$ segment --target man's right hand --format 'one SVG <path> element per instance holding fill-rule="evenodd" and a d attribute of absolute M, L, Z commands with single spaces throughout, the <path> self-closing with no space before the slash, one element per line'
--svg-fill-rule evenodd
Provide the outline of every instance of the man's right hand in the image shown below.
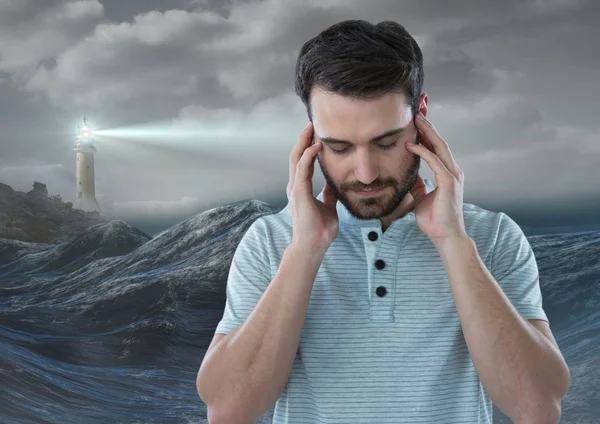
<path fill-rule="evenodd" d="M 302 132 L 295 147 L 290 156 L 289 171 L 290 175 L 287 190 L 287 195 L 291 208 L 293 220 L 293 232 L 292 243 L 298 244 L 310 249 L 326 251 L 338 235 L 339 223 L 336 208 L 337 199 L 326 182 L 323 191 L 323 203 L 313 196 L 313 185 L 314 165 L 318 152 L 322 149 L 322 144 L 319 140 L 312 146 L 313 132 L 313 124 L 310 122 Z"/>

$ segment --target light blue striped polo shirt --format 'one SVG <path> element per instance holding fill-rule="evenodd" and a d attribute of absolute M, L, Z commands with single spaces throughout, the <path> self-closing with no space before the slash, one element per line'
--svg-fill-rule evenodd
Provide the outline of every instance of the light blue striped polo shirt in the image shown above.
<path fill-rule="evenodd" d="M 412 212 L 397 220 L 382 234 L 380 220 L 358 220 L 338 201 L 339 234 L 326 253 L 314 283 L 298 351 L 286 385 L 274 407 L 274 423 L 429 423 L 492 423 L 492 402 L 478 377 L 467 348 L 445 269 L 434 245 L 418 227 Z M 489 211 L 465 202 L 464 216 L 467 233 L 476 243 L 480 256 L 514 306 L 525 319 L 547 319 L 542 303 L 537 264 L 532 250 L 520 227 L 506 213 Z M 284 252 L 292 238 L 292 221 L 288 205 L 278 213 L 261 217 L 250 226 L 235 251 L 228 278 L 224 314 L 215 332 L 225 334 L 244 322 L 276 274 Z M 434 187 L 430 179 L 425 179 L 429 193 Z"/>

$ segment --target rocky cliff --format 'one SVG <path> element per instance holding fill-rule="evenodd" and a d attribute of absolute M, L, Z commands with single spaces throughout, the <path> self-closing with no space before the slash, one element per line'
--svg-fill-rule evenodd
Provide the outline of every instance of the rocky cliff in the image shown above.
<path fill-rule="evenodd" d="M 59 195 L 49 196 L 45 183 L 34 182 L 32 190 L 25 192 L 17 191 L 7 184 L 0 183 L 0 238 L 12 239 L 30 242 L 45 243 L 59 243 L 70 240 L 78 233 L 96 224 L 107 222 L 108 220 L 96 212 L 87 212 L 73 208 L 72 202 L 63 202 Z"/>

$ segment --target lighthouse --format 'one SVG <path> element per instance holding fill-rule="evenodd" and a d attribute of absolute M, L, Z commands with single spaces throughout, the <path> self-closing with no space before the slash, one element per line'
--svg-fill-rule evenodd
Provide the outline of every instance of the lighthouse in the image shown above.
<path fill-rule="evenodd" d="M 94 154 L 97 150 L 92 136 L 93 132 L 91 128 L 87 123 L 85 116 L 83 122 L 79 129 L 75 144 L 74 150 L 76 154 L 76 208 L 86 211 L 94 211 L 100 213 L 100 208 L 95 196 Z"/>

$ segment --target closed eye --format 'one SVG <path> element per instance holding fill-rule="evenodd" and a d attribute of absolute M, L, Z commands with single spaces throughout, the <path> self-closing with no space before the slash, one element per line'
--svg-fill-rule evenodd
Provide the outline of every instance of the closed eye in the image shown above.
<path fill-rule="evenodd" d="M 397 144 L 397 140 L 390 143 L 386 145 L 378 144 L 377 145 L 378 147 L 383 150 L 389 150 L 396 146 Z M 329 149 L 335 154 L 342 154 L 347 153 L 350 149 L 350 147 L 348 147 L 343 149 L 339 150 L 331 148 Z"/>

